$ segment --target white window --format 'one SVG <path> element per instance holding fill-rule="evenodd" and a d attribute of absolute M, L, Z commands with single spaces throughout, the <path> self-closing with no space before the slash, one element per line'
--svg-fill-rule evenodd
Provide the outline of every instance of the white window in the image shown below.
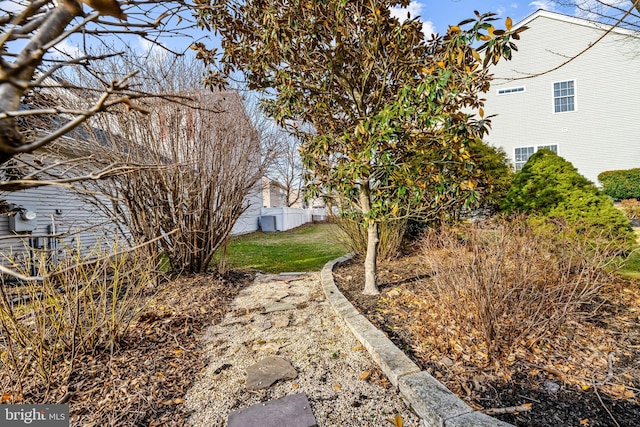
<path fill-rule="evenodd" d="M 554 112 L 557 113 L 575 111 L 575 80 L 566 81 L 553 83 Z"/>
<path fill-rule="evenodd" d="M 558 145 L 544 145 L 536 146 L 520 147 L 516 147 L 514 151 L 515 167 L 516 171 L 521 170 L 524 165 L 533 154 L 540 149 L 548 149 L 557 154 L 558 152 Z"/>
<path fill-rule="evenodd" d="M 537 146 L 536 151 L 540 149 L 547 149 L 557 154 L 558 152 L 558 146 L 556 145 L 543 145 L 541 146 Z"/>
<path fill-rule="evenodd" d="M 519 147 L 515 148 L 515 167 L 516 171 L 521 170 L 524 165 L 531 156 L 535 151 L 535 147 L 532 146 L 528 147 Z"/>
<path fill-rule="evenodd" d="M 500 95 L 511 94 L 521 92 L 525 92 L 525 88 L 523 85 L 522 87 L 506 88 L 497 90 L 497 94 Z"/>

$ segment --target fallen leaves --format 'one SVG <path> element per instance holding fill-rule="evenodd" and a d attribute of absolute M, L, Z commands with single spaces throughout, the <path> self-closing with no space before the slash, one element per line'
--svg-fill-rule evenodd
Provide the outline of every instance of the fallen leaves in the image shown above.
<path fill-rule="evenodd" d="M 348 299 L 373 323 L 386 332 L 392 331 L 395 342 L 428 367 L 431 374 L 457 394 L 468 397 L 470 405 L 473 399 L 484 398 L 492 385 L 512 380 L 525 387 L 528 378 L 532 390 L 538 390 L 546 380 L 562 383 L 563 392 L 587 398 L 594 397 L 594 382 L 600 395 L 635 405 L 640 401 L 640 366 L 637 361 L 640 356 L 640 331 L 637 327 L 640 309 L 640 285 L 614 278 L 603 294 L 603 302 L 599 312 L 589 319 L 571 318 L 556 332 L 541 338 L 532 333 L 518 338 L 512 351 L 497 360 L 489 362 L 489 351 L 482 343 L 482 331 L 465 329 L 459 323 L 451 321 L 434 300 L 428 277 L 421 279 L 416 276 L 423 272 L 424 263 L 417 255 L 406 260 L 402 258 L 380 265 L 380 283 L 394 285 L 382 287 L 382 294 L 378 300 L 371 303 L 359 297 L 363 276 L 357 264 L 339 266 L 334 277 L 338 278 L 338 285 Z M 600 425 L 599 415 L 586 409 L 586 413 L 579 413 L 580 419 L 585 420 L 581 425 Z M 534 403 L 532 418 L 541 407 Z M 518 401 L 506 401 L 504 405 L 520 405 Z M 394 277 L 393 273 L 402 273 L 403 277 Z M 539 398 L 535 392 L 527 397 Z M 596 408 L 601 407 L 596 399 Z"/>
<path fill-rule="evenodd" d="M 396 427 L 402 427 L 403 425 L 403 418 L 398 414 L 397 414 L 393 417 L 395 418 L 391 418 L 387 419 L 388 421 Z"/>
<path fill-rule="evenodd" d="M 622 399 L 634 399 L 636 396 L 634 391 L 629 389 L 623 384 L 619 384 L 617 385 L 613 385 L 605 389 L 609 395 L 615 398 Z"/>
<path fill-rule="evenodd" d="M 35 377 L 25 382 L 25 399 L 19 403 L 39 403 L 45 400 L 56 402 L 69 394 L 71 424 L 87 426 L 122 425 L 183 426 L 187 417 L 182 408 L 185 401 L 183 397 L 200 371 L 206 366 L 206 360 L 199 347 L 198 337 L 205 327 L 222 320 L 229 303 L 242 288 L 250 283 L 251 278 L 238 276 L 232 284 L 209 275 L 202 275 L 166 283 L 167 291 L 160 296 L 158 300 L 150 302 L 137 323 L 132 326 L 112 354 L 107 351 L 79 357 L 75 360 L 72 381 L 67 385 L 66 379 L 61 375 L 51 377 L 51 389 L 48 396 L 46 386 Z M 0 371 L 0 403 L 16 403 L 19 395 L 13 391 L 14 384 Z M 112 408 L 119 408 L 115 414 Z"/>

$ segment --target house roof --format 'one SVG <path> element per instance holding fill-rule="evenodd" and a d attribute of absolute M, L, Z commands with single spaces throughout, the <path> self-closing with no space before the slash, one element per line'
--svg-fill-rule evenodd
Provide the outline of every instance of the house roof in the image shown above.
<path fill-rule="evenodd" d="M 527 25 L 535 19 L 539 17 L 543 17 L 576 25 L 578 25 L 610 32 L 616 34 L 640 38 L 640 32 L 618 26 L 614 27 L 614 26 L 582 18 L 567 15 L 556 12 L 546 11 L 548 10 L 539 9 L 538 10 L 514 25 L 514 29 Z"/>

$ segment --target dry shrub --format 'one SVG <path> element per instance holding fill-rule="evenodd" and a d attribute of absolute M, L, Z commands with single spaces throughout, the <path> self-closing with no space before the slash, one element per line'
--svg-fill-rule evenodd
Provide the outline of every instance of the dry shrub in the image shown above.
<path fill-rule="evenodd" d="M 87 131 L 91 144 L 78 144 L 76 151 L 85 152 L 90 157 L 85 162 L 86 173 L 111 170 L 118 164 L 123 173 L 110 173 L 108 179 L 82 182 L 82 192 L 101 213 L 112 220 L 136 246 L 160 237 L 156 244 L 147 246 L 153 256 L 165 256 L 173 273 L 203 273 L 208 270 L 216 251 L 224 245 L 238 219 L 261 192 L 262 163 L 260 141 L 245 110 L 242 97 L 235 91 L 210 91 L 200 87 L 205 70 L 200 61 L 185 58 L 149 62 L 140 66 L 140 72 L 144 77 L 140 90 L 158 93 L 158 97 L 135 100 L 141 111 L 131 111 L 127 108 L 113 108 L 109 116 L 98 116 L 91 119 L 91 126 Z M 114 58 L 105 75 L 116 75 L 132 67 L 126 58 Z"/>
<path fill-rule="evenodd" d="M 610 248 L 600 240 L 573 233 L 561 224 L 549 224 L 546 229 L 538 225 L 534 230 L 523 216 L 509 220 L 504 219 L 452 228 L 445 227 L 428 231 L 424 239 L 424 259 L 433 271 L 433 301 L 428 305 L 439 313 L 430 313 L 442 326 L 439 342 L 445 347 L 458 340 L 465 340 L 481 345 L 477 350 L 485 360 L 506 360 L 516 345 L 523 344 L 530 347 L 541 338 L 553 333 L 569 319 L 575 319 L 592 313 L 598 306 L 597 302 L 600 291 L 607 282 L 608 274 L 606 270 L 612 262 Z"/>
<path fill-rule="evenodd" d="M 621 201 L 618 207 L 625 215 L 629 220 L 636 220 L 640 219 L 640 202 L 636 199 L 626 199 Z"/>
<path fill-rule="evenodd" d="M 336 216 L 331 219 L 344 233 L 337 236 L 337 240 L 347 248 L 351 252 L 355 252 L 360 258 L 365 258 L 367 249 L 367 229 L 359 220 L 347 217 L 340 217 Z M 406 221 L 397 220 L 379 224 L 379 233 L 378 256 L 382 260 L 394 258 L 398 254 L 406 228 Z"/>
<path fill-rule="evenodd" d="M 46 254 L 33 259 L 39 271 L 48 271 L 42 280 L 18 283 L 0 283 L 0 371 L 8 383 L 0 381 L 4 391 L 15 396 L 21 396 L 26 381 L 33 390 L 35 382 L 48 390 L 71 376 L 75 368 L 74 364 L 79 356 L 104 351 L 113 352 L 120 338 L 144 307 L 144 294 L 155 285 L 155 270 L 148 257 L 141 256 L 139 251 L 119 251 L 115 243 L 113 247 L 96 246 L 90 253 L 82 254 L 69 248 L 67 255 L 54 265 Z"/>

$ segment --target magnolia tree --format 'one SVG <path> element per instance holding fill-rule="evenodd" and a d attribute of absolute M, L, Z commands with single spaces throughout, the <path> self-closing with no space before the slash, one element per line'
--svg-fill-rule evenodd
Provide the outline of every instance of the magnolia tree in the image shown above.
<path fill-rule="evenodd" d="M 105 59 L 123 54 L 118 47 L 139 42 L 171 52 L 162 42 L 163 38 L 183 35 L 185 30 L 194 24 L 182 19 L 189 7 L 184 0 L 166 1 L 131 0 L 121 4 L 115 0 L 32 0 L 13 0 L 0 2 L 0 147 L 0 165 L 21 153 L 29 153 L 63 137 L 91 117 L 122 104 L 134 110 L 136 99 L 145 95 L 132 85 L 137 70 L 133 69 L 108 79 L 101 72 Z M 31 102 L 38 93 L 53 88 L 83 90 L 83 103 L 71 105 L 64 97 L 51 105 Z M 59 72 L 78 66 L 96 77 L 89 87 L 58 79 Z M 31 124 L 43 120 L 54 126 L 41 133 L 34 132 Z M 91 51 L 90 46 L 103 46 L 107 49 L 98 54 Z M 73 47 L 76 42 L 83 47 Z"/>
<path fill-rule="evenodd" d="M 409 1 L 279 0 L 249 0 L 243 1 L 197 0 L 200 25 L 215 30 L 221 37 L 224 52 L 220 59 L 221 68 L 208 74 L 209 85 L 223 84 L 225 76 L 242 70 L 250 88 L 264 93 L 263 109 L 281 124 L 302 123 L 306 126 L 288 126 L 302 141 L 301 152 L 311 190 L 337 194 L 345 201 L 344 211 L 360 219 L 367 232 L 364 294 L 378 294 L 376 268 L 378 225 L 382 222 L 412 216 L 429 217 L 463 200 L 471 204 L 477 197 L 478 180 L 473 176 L 474 162 L 468 150 L 469 143 L 482 138 L 490 122 L 483 117 L 481 93 L 488 89 L 490 80 L 489 67 L 503 57 L 508 59 L 516 48 L 512 41 L 524 27 L 512 32 L 510 18 L 506 23 L 506 30 L 496 30 L 491 22 L 493 15 L 476 13 L 476 18 L 451 27 L 445 35 L 426 40 L 419 19 L 408 19 L 402 22 L 390 15 L 390 7 L 407 5 Z M 199 57 L 209 65 L 216 64 L 217 56 L 203 44 L 195 44 Z M 474 118 L 464 111 L 479 110 L 479 117 Z"/>

